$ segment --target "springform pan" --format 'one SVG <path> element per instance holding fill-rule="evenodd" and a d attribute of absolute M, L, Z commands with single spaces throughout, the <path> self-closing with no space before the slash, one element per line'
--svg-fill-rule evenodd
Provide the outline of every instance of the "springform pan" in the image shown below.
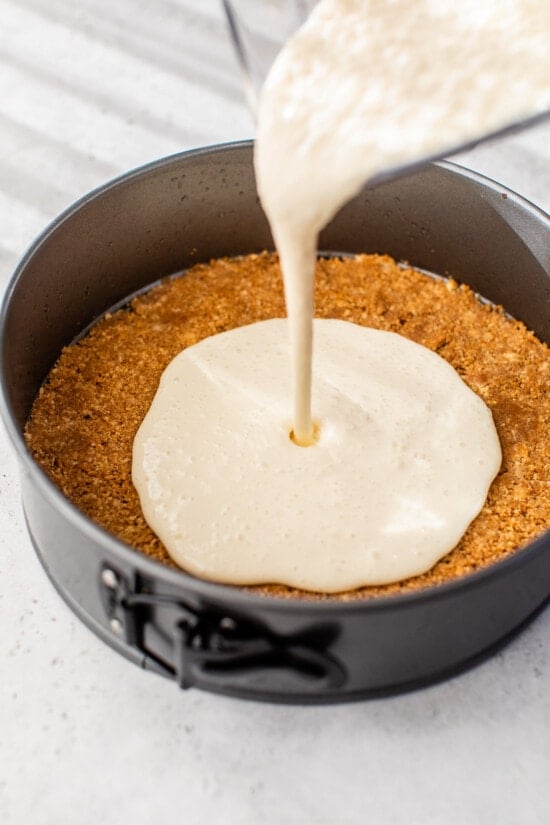
<path fill-rule="evenodd" d="M 65 498 L 28 454 L 22 432 L 35 395 L 64 346 L 104 312 L 147 285 L 201 261 L 274 248 L 256 192 L 250 142 L 196 150 L 166 158 L 126 174 L 78 201 L 47 228 L 20 262 L 7 290 L 0 317 L 1 411 L 19 459 L 24 512 L 35 550 L 57 591 L 82 621 L 111 647 L 141 667 L 174 679 L 182 688 L 193 686 L 236 697 L 300 703 L 331 702 L 408 690 L 448 676 L 482 659 L 519 629 L 547 602 L 550 592 L 550 533 L 546 533 L 528 546 L 492 566 L 446 584 L 402 595 L 350 602 L 291 600 L 258 595 L 243 589 L 202 581 L 149 559 L 95 525 Z M 550 220 L 541 211 L 498 184 L 444 161 L 399 179 L 368 188 L 342 210 L 321 236 L 320 249 L 338 252 L 381 252 L 430 272 L 454 276 L 525 323 L 542 340 L 550 343 Z"/>

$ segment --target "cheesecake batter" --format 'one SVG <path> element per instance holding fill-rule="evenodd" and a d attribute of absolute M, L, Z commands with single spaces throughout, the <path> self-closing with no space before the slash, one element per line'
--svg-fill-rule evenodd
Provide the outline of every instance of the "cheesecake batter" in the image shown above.
<path fill-rule="evenodd" d="M 163 374 L 157 394 L 135 440 L 133 474 L 145 517 L 178 563 L 191 573 L 218 581 L 243 584 L 281 582 L 303 590 L 337 592 L 368 584 L 383 584 L 425 572 L 456 543 L 483 505 L 489 486 L 500 465 L 500 448 L 490 411 L 442 357 L 399 335 L 338 320 L 315 319 L 314 399 L 318 437 L 310 448 L 298 448 L 291 438 L 292 422 L 289 413 L 289 345 L 284 318 L 256 323 L 204 339 L 175 358 Z"/>
<path fill-rule="evenodd" d="M 368 584 L 383 584 L 422 573 L 453 548 L 481 508 L 502 456 L 490 412 L 441 358 L 403 338 L 339 322 L 317 321 L 312 414 L 313 278 L 318 233 L 342 205 L 378 173 L 461 144 L 550 106 L 548 38 L 550 6 L 524 0 L 448 3 L 443 0 L 323 0 L 275 62 L 261 97 L 255 163 L 260 196 L 271 225 L 283 269 L 291 348 L 286 348 L 284 322 L 272 321 L 215 336 L 183 352 L 168 369 L 134 443 L 133 477 L 146 518 L 177 562 L 196 575 L 238 584 L 277 582 L 307 590 L 337 592 Z M 292 390 L 286 377 L 287 360 L 292 362 Z M 287 413 L 291 393 L 295 399 L 293 416 Z"/>

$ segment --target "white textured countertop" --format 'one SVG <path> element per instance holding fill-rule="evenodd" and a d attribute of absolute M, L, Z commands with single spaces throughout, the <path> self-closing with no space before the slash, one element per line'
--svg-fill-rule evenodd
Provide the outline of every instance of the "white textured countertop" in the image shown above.
<path fill-rule="evenodd" d="M 448 682 L 401 697 L 348 705 L 311 708 L 275 706 L 230 700 L 193 691 L 179 692 L 173 684 L 135 668 L 105 646 L 74 617 L 48 582 L 34 554 L 22 519 L 16 464 L 4 431 L 0 426 L 0 817 L 1 825 L 105 825 L 167 823 L 239 825 L 314 824 L 460 825 L 491 822 L 500 825 L 542 825 L 550 821 L 550 614 L 547 609 L 516 640 L 486 663 Z M 252 128 L 217 0 L 0 0 L 0 285 L 2 292 L 16 260 L 39 230 L 65 206 L 102 181 L 150 159 L 194 146 L 251 136 Z M 491 176 L 550 211 L 550 129 L 548 125 L 468 153 L 461 162 Z"/>

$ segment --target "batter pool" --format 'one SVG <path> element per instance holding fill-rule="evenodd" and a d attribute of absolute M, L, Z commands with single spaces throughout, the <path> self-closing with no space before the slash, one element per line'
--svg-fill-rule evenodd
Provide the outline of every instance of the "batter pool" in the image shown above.
<path fill-rule="evenodd" d="M 383 584 L 425 572 L 454 546 L 481 508 L 501 460 L 500 448 L 490 411 L 442 357 L 397 334 L 364 327 L 340 320 L 315 320 L 314 402 L 318 440 L 310 447 L 297 446 L 291 438 L 292 422 L 289 412 L 289 350 L 284 319 L 272 319 L 207 338 L 177 355 L 163 374 L 157 394 L 134 442 L 133 479 L 147 520 L 178 564 L 198 576 L 222 582 L 245 584 L 277 582 L 305 590 L 337 592 L 368 584 Z"/>

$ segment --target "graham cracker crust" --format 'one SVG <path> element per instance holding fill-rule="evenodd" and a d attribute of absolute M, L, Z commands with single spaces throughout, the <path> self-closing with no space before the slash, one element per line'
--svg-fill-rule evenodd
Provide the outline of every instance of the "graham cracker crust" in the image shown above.
<path fill-rule="evenodd" d="M 122 309 L 103 317 L 81 341 L 65 348 L 35 400 L 25 434 L 30 451 L 55 484 L 89 517 L 141 553 L 175 567 L 162 544 L 144 520 L 131 478 L 132 440 L 155 394 L 161 373 L 176 354 L 205 337 L 246 324 L 286 314 L 278 258 L 271 252 L 233 259 L 221 259 L 194 266 L 181 277 L 168 279 Z M 336 595 L 312 594 L 276 585 L 247 588 L 257 592 L 281 597 L 332 600 L 347 600 L 395 594 L 437 585 L 490 565 L 528 543 L 550 526 L 549 440 L 550 410 L 550 357 L 548 347 L 500 308 L 480 301 L 468 286 L 430 277 L 380 254 L 318 260 L 315 289 L 316 316 L 339 319 L 399 333 L 441 354 L 491 409 L 502 446 L 503 462 L 481 513 L 470 526 L 458 545 L 426 574 L 389 585 L 364 588 Z"/>

